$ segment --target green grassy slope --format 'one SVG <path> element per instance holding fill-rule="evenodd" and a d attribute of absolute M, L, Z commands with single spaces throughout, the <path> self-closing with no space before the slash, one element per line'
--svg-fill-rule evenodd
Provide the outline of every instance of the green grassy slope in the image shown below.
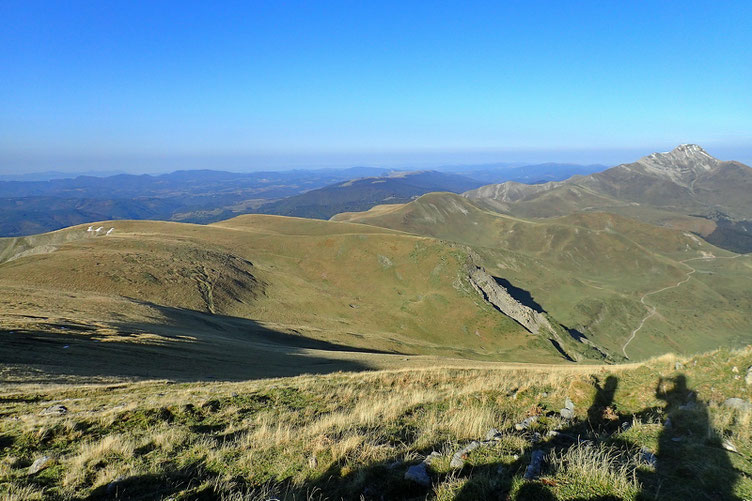
<path fill-rule="evenodd" d="M 56 374 L 90 375 L 111 363 L 104 375 L 148 377 L 150 367 L 166 378 L 236 378 L 332 371 L 340 359 L 345 369 L 395 366 L 387 355 L 343 354 L 354 349 L 384 352 L 496 360 L 561 361 L 550 345 L 495 310 L 472 289 L 466 279 L 467 251 L 437 240 L 374 227 L 254 214 L 207 226 L 163 222 L 121 221 L 94 225 L 115 228 L 110 236 L 94 236 L 81 226 L 24 239 L 3 239 L 0 253 L 6 261 L 0 265 L 0 341 L 4 344 L 0 361 L 16 366 L 37 362 Z M 74 342 L 87 342 L 78 350 L 62 351 Z M 196 366 L 187 361 L 194 357 L 204 357 Z"/>
<path fill-rule="evenodd" d="M 689 233 L 648 224 L 612 214 L 598 213 L 580 213 L 544 220 L 525 220 L 484 210 L 463 197 L 445 193 L 427 194 L 410 204 L 379 207 L 367 212 L 337 215 L 337 219 L 400 230 L 468 244 L 480 255 L 488 271 L 531 293 L 534 299 L 558 321 L 570 328 L 579 330 L 614 353 L 620 353 L 631 333 L 654 306 L 658 309 L 630 344 L 629 357 L 644 357 L 670 351 L 689 353 L 704 351 L 725 344 L 740 346 L 750 342 L 750 322 L 739 313 L 752 308 L 747 285 L 750 278 L 750 256 L 729 260 L 734 254 L 715 247 Z M 717 268 L 713 274 L 696 272 L 686 284 L 646 298 L 647 304 L 640 302 L 644 295 L 683 281 L 692 268 L 681 261 L 712 255 L 718 259 L 692 260 L 692 266 Z"/>

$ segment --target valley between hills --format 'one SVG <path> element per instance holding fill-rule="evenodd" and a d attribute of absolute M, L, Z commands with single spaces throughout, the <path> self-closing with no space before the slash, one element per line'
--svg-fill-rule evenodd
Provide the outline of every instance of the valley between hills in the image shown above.
<path fill-rule="evenodd" d="M 751 403 L 752 263 L 747 233 L 752 214 L 747 194 L 752 186 L 752 168 L 715 159 L 695 145 L 686 145 L 595 174 L 535 185 L 508 182 L 459 193 L 433 191 L 323 220 L 250 213 L 207 224 L 150 220 L 91 221 L 46 233 L 0 239 L 0 451 L 0 493 L 11 499 L 198 499 L 484 499 L 503 495 L 515 499 L 681 499 L 700 491 L 709 499 L 745 499 L 752 495 Z M 336 184 L 343 201 L 356 200 L 364 183 Z M 316 204 L 317 196 L 295 195 L 294 203 Z M 306 208 L 327 216 L 332 208 Z"/>

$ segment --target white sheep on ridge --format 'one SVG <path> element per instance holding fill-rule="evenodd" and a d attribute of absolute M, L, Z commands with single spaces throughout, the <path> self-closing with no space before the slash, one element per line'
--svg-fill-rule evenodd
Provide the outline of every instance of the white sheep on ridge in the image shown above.
<path fill-rule="evenodd" d="M 111 228 L 106 232 L 105 236 L 106 236 L 112 233 L 114 229 L 115 228 Z"/>

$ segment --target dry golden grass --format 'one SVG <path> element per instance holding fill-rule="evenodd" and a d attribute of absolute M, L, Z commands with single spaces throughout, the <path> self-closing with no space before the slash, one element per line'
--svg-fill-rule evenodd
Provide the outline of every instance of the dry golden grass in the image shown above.
<path fill-rule="evenodd" d="M 670 356 L 624 367 L 530 368 L 430 368 L 274 379 L 236 383 L 174 384 L 167 382 L 74 386 L 15 385 L 0 392 L 6 411 L 0 423 L 4 459 L 0 462 L 0 491 L 12 499 L 34 496 L 72 498 L 103 497 L 109 487 L 128 497 L 199 496 L 251 499 L 270 494 L 283 499 L 355 499 L 379 489 L 391 498 L 463 499 L 505 495 L 525 500 L 531 488 L 562 499 L 575 499 L 587 493 L 633 499 L 639 492 L 652 497 L 660 485 L 661 492 L 678 496 L 689 487 L 712 497 L 716 493 L 706 480 L 713 477 L 732 486 L 737 496 L 752 494 L 752 481 L 734 471 L 751 472 L 750 416 L 718 405 L 729 396 L 745 395 L 746 387 L 730 368 L 752 366 L 752 350 L 736 352 L 720 351 L 692 359 Z M 684 412 L 661 400 L 664 391 L 671 395 L 671 381 L 685 374 L 688 388 L 697 393 L 698 408 Z M 448 466 L 453 453 L 472 440 L 482 440 L 491 427 L 502 431 L 497 443 L 470 453 L 466 469 L 454 470 Z M 402 479 L 407 466 L 417 463 L 434 450 L 440 454 L 430 468 L 433 485 L 425 490 Z M 618 421 L 602 420 L 588 410 L 596 405 L 598 389 L 609 376 L 619 380 L 610 407 Z M 665 466 L 669 441 L 662 424 L 671 415 L 687 463 L 676 470 Z M 532 450 L 537 447 L 548 453 L 542 482 L 524 482 L 521 477 Z M 52 452 L 57 462 L 34 477 L 25 474 L 29 464 L 38 456 Z M 556 415 L 568 396 L 575 402 L 576 421 L 568 423 Z M 550 429 L 590 439 L 590 447 L 547 435 Z M 65 416 L 39 416 L 39 410 L 60 402 L 70 410 Z M 541 416 L 531 430 L 518 432 L 513 425 L 533 413 Z M 739 451 L 733 455 L 719 448 L 715 436 L 732 441 Z M 640 458 L 641 447 L 660 457 L 657 469 Z M 702 472 L 679 482 L 682 468 Z M 705 422 L 704 433 L 688 421 Z M 619 427 L 622 422 L 633 423 L 626 432 Z M 704 464 L 700 458 L 716 458 Z"/>

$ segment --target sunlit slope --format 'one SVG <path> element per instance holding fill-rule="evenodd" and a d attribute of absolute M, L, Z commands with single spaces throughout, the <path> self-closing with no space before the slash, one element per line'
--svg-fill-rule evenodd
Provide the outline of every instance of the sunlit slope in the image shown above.
<path fill-rule="evenodd" d="M 654 305 L 657 309 L 629 345 L 631 359 L 667 351 L 696 352 L 723 344 L 742 345 L 752 341 L 752 322 L 740 313 L 752 309 L 748 284 L 752 274 L 749 257 L 730 258 L 736 255 L 717 248 L 690 234 L 606 213 L 580 213 L 552 219 L 530 221 L 486 211 L 461 197 L 446 193 L 427 194 L 410 204 L 377 207 L 368 212 L 340 214 L 337 219 L 396 229 L 468 244 L 480 255 L 489 272 L 531 293 L 534 300 L 560 322 L 583 333 L 615 353 L 621 353 L 623 345 Z M 685 284 L 647 297 L 645 304 L 640 301 L 644 295 L 681 282 L 694 267 L 698 269 Z"/>
<path fill-rule="evenodd" d="M 204 343 L 218 353 L 222 343 L 235 352 L 244 340 L 282 344 L 281 351 L 300 348 L 345 350 L 354 348 L 373 351 L 526 361 L 560 361 L 549 343 L 533 335 L 486 303 L 467 282 L 468 253 L 464 248 L 428 238 L 370 226 L 251 214 L 209 226 L 147 221 L 123 221 L 104 223 L 101 233 L 86 232 L 88 224 L 32 238 L 0 240 L 4 261 L 0 266 L 0 308 L 3 314 L 0 328 L 6 332 L 32 332 L 41 336 L 78 334 L 125 345 L 143 343 L 190 347 L 194 356 L 201 356 L 195 342 Z M 253 361 L 259 373 L 272 349 L 267 345 Z M 311 345 L 308 339 L 333 345 Z"/>

